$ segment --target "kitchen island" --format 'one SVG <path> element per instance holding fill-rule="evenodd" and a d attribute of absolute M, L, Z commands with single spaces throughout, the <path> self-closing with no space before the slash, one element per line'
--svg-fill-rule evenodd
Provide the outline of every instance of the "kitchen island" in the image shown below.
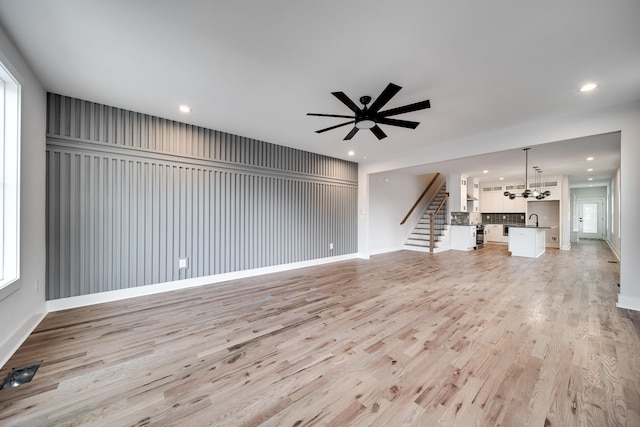
<path fill-rule="evenodd" d="M 517 225 L 511 225 L 509 229 L 509 238 L 508 249 L 511 253 L 511 256 L 527 257 L 532 258 L 537 258 L 545 252 L 546 244 L 546 230 L 558 227 L 557 226 L 545 227 L 539 226 Z"/>

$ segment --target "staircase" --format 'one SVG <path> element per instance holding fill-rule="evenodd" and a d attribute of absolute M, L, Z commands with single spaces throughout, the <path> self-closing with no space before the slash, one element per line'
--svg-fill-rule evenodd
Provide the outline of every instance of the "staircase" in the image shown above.
<path fill-rule="evenodd" d="M 404 249 L 423 252 L 430 252 L 430 216 L 438 207 L 446 195 L 446 187 L 443 185 L 427 208 L 424 212 L 404 245 Z M 434 237 L 434 253 L 443 251 L 449 249 L 448 234 L 449 226 L 446 220 L 446 204 L 440 210 L 435 218 Z"/>

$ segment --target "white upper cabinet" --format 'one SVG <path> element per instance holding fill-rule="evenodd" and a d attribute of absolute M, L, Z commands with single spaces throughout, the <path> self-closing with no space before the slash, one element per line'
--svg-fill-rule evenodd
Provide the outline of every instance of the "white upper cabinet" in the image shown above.
<path fill-rule="evenodd" d="M 534 191 L 537 190 L 540 192 L 548 191 L 552 194 L 543 200 L 560 200 L 561 186 L 561 179 L 553 177 L 554 178 L 544 178 L 539 182 L 535 182 L 529 181 L 529 188 Z M 530 201 L 536 201 L 535 197 L 527 199 Z"/>
<path fill-rule="evenodd" d="M 467 201 L 467 182 L 468 176 L 461 174 L 453 174 L 449 176 L 448 188 L 449 190 L 449 204 L 451 212 L 468 212 Z"/>
<path fill-rule="evenodd" d="M 503 212 L 504 207 L 503 203 L 505 198 L 503 194 L 504 190 L 503 186 L 499 184 L 482 184 L 480 187 L 480 208 L 481 212 L 492 213 L 498 213 Z"/>
<path fill-rule="evenodd" d="M 506 190 L 512 193 L 521 194 L 524 190 L 524 184 L 520 183 L 511 183 L 501 184 L 495 183 L 493 184 L 482 184 L 480 187 L 480 208 L 482 213 L 522 213 L 526 212 L 526 201 L 529 200 L 522 197 L 517 197 L 513 200 L 503 195 Z"/>
<path fill-rule="evenodd" d="M 480 212 L 480 187 L 478 178 L 467 179 L 468 186 L 467 184 L 467 191 L 468 195 L 472 197 L 473 200 L 467 200 L 467 208 L 469 212 Z"/>
<path fill-rule="evenodd" d="M 504 212 L 515 213 L 522 213 L 526 212 L 526 202 L 528 200 L 522 197 L 517 197 L 514 199 L 510 199 L 504 195 L 503 191 L 504 203 Z M 504 186 L 505 190 L 518 195 L 522 194 L 525 190 L 524 184 L 520 183 L 511 183 Z"/>

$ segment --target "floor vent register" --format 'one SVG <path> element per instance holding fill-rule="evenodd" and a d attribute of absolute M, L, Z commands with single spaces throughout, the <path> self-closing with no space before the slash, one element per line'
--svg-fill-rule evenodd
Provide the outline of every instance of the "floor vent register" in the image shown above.
<path fill-rule="evenodd" d="M 36 372 L 41 365 L 42 361 L 20 368 L 13 368 L 9 373 L 2 384 L 2 386 L 0 389 L 5 389 L 17 387 L 23 384 L 30 382 L 33 378 Z"/>

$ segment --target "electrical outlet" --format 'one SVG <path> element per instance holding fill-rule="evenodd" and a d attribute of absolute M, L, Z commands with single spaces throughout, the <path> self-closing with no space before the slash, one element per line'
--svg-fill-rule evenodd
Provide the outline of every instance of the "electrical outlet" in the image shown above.
<path fill-rule="evenodd" d="M 333 250 L 334 249 L 334 245 L 335 244 L 331 243 L 329 245 L 329 250 Z"/>
<path fill-rule="evenodd" d="M 557 242 L 557 236 L 553 236 L 552 235 L 551 240 L 555 242 L 556 240 Z"/>
<path fill-rule="evenodd" d="M 187 269 L 188 267 L 188 257 L 184 257 L 186 258 L 180 258 L 179 261 L 179 269 Z"/>
<path fill-rule="evenodd" d="M 38 292 L 39 290 L 39 282 L 36 278 L 35 283 L 35 292 Z"/>

